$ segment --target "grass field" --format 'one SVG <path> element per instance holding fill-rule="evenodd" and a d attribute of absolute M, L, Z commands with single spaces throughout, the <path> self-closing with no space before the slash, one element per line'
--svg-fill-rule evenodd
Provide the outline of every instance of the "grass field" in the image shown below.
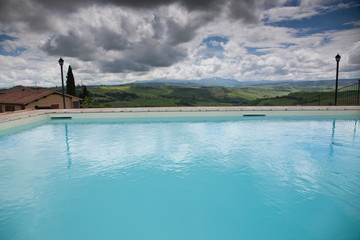
<path fill-rule="evenodd" d="M 235 88 L 225 87 L 210 87 L 166 86 L 122 85 L 124 86 L 102 86 L 88 87 L 90 94 L 90 101 L 82 104 L 82 107 L 154 107 L 177 106 L 275 106 L 282 105 L 286 106 L 301 105 L 333 105 L 334 99 L 334 95 L 333 90 L 329 91 L 329 87 L 313 86 L 270 86 L 248 87 L 239 87 Z"/>

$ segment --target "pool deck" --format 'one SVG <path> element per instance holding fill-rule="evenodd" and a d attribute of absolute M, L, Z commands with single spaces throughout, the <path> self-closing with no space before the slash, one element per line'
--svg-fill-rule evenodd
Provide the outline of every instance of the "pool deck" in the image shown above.
<path fill-rule="evenodd" d="M 228 107 L 159 107 L 137 108 L 98 108 L 62 109 L 38 110 L 25 110 L 13 112 L 1 113 L 0 116 L 0 130 L 13 127 L 40 120 L 54 118 L 64 118 L 68 117 L 75 118 L 94 118 L 117 117 L 163 117 L 172 116 L 176 117 L 185 116 L 189 116 L 193 117 L 200 116 L 250 116 L 265 115 L 269 116 L 296 115 L 360 115 L 360 106 L 258 106 L 230 106 Z"/>

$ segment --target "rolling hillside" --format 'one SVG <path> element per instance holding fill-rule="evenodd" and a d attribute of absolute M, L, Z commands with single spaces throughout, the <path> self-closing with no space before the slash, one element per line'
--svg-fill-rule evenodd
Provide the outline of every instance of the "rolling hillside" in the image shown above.
<path fill-rule="evenodd" d="M 169 106 L 234 106 L 289 105 L 320 105 L 318 104 L 327 105 L 332 104 L 333 94 L 333 88 L 326 86 L 268 86 L 246 87 L 215 87 L 173 86 L 159 86 L 137 85 L 125 85 L 121 86 L 104 86 L 88 87 L 90 93 L 90 101 L 82 105 L 85 107 L 146 107 Z"/>

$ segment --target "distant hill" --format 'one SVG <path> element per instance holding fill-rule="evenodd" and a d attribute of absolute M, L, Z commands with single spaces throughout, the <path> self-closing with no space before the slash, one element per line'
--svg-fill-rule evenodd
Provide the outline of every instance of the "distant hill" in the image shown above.
<path fill-rule="evenodd" d="M 310 105 L 334 105 L 334 88 L 333 81 L 327 81 L 321 82 L 317 81 L 311 82 L 285 82 L 275 83 L 271 86 L 257 86 L 235 87 L 211 86 L 156 86 L 157 82 L 152 86 L 141 84 L 133 84 L 117 86 L 101 86 L 87 87 L 90 93 L 90 97 L 89 101 L 83 103 L 81 107 L 153 107 L 186 106 L 281 106 Z M 344 102 L 348 100 L 348 94 L 343 99 L 342 104 L 354 104 L 352 103 Z M 349 99 L 356 99 L 357 91 L 353 91 L 354 96 Z M 289 86 L 292 84 L 300 85 L 302 86 Z M 185 83 L 180 81 L 181 85 Z M 339 103 L 341 99 L 339 96 Z M 164 84 L 170 84 L 165 82 Z"/>
<path fill-rule="evenodd" d="M 235 87 L 250 86 L 248 85 L 252 83 L 250 82 L 241 82 L 233 79 L 213 78 L 208 78 L 206 79 L 194 80 L 190 80 L 168 79 L 159 79 L 144 81 L 137 81 L 129 84 L 143 85 L 150 86 L 193 86 L 197 87 L 204 86 L 216 86 L 231 87 Z"/>
<path fill-rule="evenodd" d="M 138 85 L 149 86 L 193 86 L 197 87 L 202 86 L 208 87 L 212 86 L 233 87 L 240 87 L 263 86 L 278 86 L 301 87 L 327 87 L 331 88 L 335 86 L 335 80 L 319 80 L 297 81 L 292 80 L 284 81 L 238 81 L 234 79 L 214 78 L 205 78 L 207 79 L 193 80 L 165 79 L 160 79 L 145 81 L 138 81 L 127 84 L 128 85 L 134 84 Z M 339 79 L 339 86 L 346 86 L 354 83 L 358 80 L 354 79 Z"/>

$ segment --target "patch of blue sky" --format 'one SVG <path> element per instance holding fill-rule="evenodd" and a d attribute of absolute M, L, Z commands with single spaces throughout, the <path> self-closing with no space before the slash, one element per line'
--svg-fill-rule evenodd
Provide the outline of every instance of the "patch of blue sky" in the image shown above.
<path fill-rule="evenodd" d="M 18 47 L 15 49 L 10 51 L 6 51 L 3 46 L 4 45 L 0 45 L 0 55 L 7 56 L 18 56 L 22 54 L 23 52 L 27 50 L 26 48 L 22 47 Z"/>
<path fill-rule="evenodd" d="M 3 42 L 7 40 L 13 41 L 17 39 L 17 38 L 4 34 L 0 34 L 0 42 Z"/>
<path fill-rule="evenodd" d="M 288 48 L 292 46 L 293 46 L 297 45 L 293 43 L 280 43 L 280 45 L 284 48 Z"/>
<path fill-rule="evenodd" d="M 299 6 L 301 1 L 299 0 L 289 0 L 283 5 L 288 7 L 292 6 L 293 8 L 295 6 Z"/>
<path fill-rule="evenodd" d="M 333 40 L 329 37 L 325 36 L 322 40 L 320 44 L 321 45 L 326 45 L 326 44 L 331 42 Z"/>
<path fill-rule="evenodd" d="M 1 44 L 2 42 L 9 41 L 14 41 L 18 39 L 16 38 L 6 34 L 0 34 L 0 55 L 7 56 L 18 56 L 22 54 L 23 52 L 27 50 L 26 48 L 22 47 L 18 47 L 15 49 L 10 51 L 5 49 L 3 44 Z"/>
<path fill-rule="evenodd" d="M 358 27 L 351 23 L 360 21 L 360 5 L 349 8 L 343 8 L 331 11 L 323 12 L 309 18 L 299 19 L 288 19 L 283 21 L 272 23 L 266 23 L 266 25 L 291 28 L 301 30 L 295 35 L 298 37 L 305 36 L 310 34 L 321 33 L 326 31 L 337 30 L 345 30 L 352 29 Z"/>
<path fill-rule="evenodd" d="M 205 59 L 215 57 L 222 59 L 224 58 L 224 50 L 223 45 L 227 43 L 229 40 L 228 38 L 220 36 L 213 36 L 206 38 L 201 42 L 200 46 L 206 47 L 199 53 L 203 56 L 200 58 Z"/>
<path fill-rule="evenodd" d="M 223 49 L 222 45 L 227 43 L 229 40 L 228 38 L 220 36 L 212 36 L 207 38 L 202 41 L 201 45 L 205 45 L 208 49 L 220 50 L 224 50 Z"/>
<path fill-rule="evenodd" d="M 246 47 L 247 53 L 253 55 L 260 56 L 265 55 L 270 53 L 270 50 L 265 48 L 250 47 Z"/>
<path fill-rule="evenodd" d="M 257 55 L 255 56 L 260 56 L 269 54 L 273 53 L 274 49 L 272 46 L 272 48 L 266 47 L 245 47 L 247 51 L 248 54 Z M 293 46 L 295 46 L 297 45 L 293 43 L 289 43 L 283 42 L 285 43 L 280 43 L 280 46 L 274 48 L 279 48 L 286 49 Z"/>

